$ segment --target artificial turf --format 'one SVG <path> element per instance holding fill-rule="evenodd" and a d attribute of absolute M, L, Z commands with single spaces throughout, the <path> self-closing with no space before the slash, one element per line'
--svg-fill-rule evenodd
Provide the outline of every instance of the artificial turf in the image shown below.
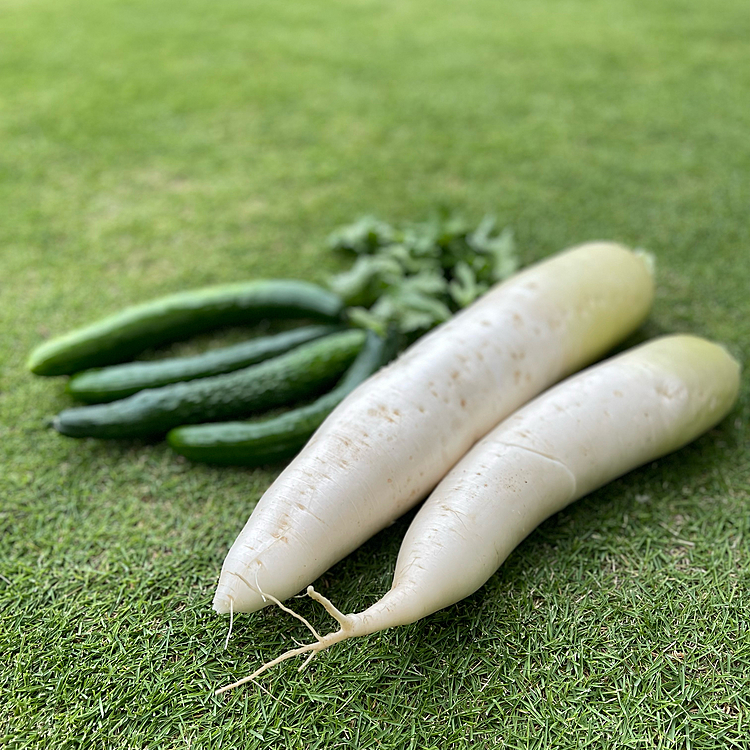
<path fill-rule="evenodd" d="M 573 748 L 750 748 L 750 502 L 747 376 L 739 404 L 729 418 L 688 449 L 634 472 L 552 518 L 526 540 L 482 591 L 414 625 L 344 644 L 321 656 L 301 675 L 287 662 L 254 685 L 217 698 L 212 691 L 308 636 L 301 625 L 276 609 L 238 617 L 226 651 L 227 620 L 211 613 L 210 600 L 224 554 L 255 503 L 280 469 L 213 469 L 181 461 L 159 443 L 73 441 L 48 430 L 47 418 L 69 404 L 61 380 L 35 378 L 25 371 L 25 356 L 45 338 L 159 294 L 240 278 L 293 276 L 320 281 L 345 263 L 324 246 L 331 229 L 366 212 L 397 223 L 422 218 L 438 205 L 454 207 L 475 220 L 489 210 L 513 228 L 524 264 L 576 242 L 605 237 L 650 249 L 658 258 L 658 299 L 642 336 L 686 330 L 720 340 L 745 363 L 750 339 L 750 6 L 743 0 L 519 0 L 452 3 L 441 0 L 307 0 L 207 3 L 196 0 L 5 0 L 0 9 L 0 746 L 6 748 Z M 361 609 L 386 591 L 407 518 L 386 530 L 315 583 L 344 610 Z M 329 618 L 302 598 L 294 606 L 325 631 Z"/>

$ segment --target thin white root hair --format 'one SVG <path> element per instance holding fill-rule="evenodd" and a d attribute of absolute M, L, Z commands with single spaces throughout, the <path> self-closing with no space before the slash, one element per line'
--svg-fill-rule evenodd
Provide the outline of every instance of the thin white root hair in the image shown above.
<path fill-rule="evenodd" d="M 280 663 L 298 655 L 308 653 L 309 655 L 297 671 L 302 671 L 310 662 L 316 654 L 339 642 L 346 640 L 354 636 L 352 625 L 350 619 L 342 613 L 324 596 L 315 591 L 311 585 L 307 590 L 307 594 L 322 605 L 331 616 L 341 625 L 340 629 L 321 637 L 313 627 L 302 617 L 285 606 L 277 599 L 271 595 L 259 592 L 287 612 L 304 622 L 316 637 L 316 642 L 303 645 L 287 651 L 274 659 L 264 664 L 257 670 L 251 674 L 233 683 L 216 690 L 215 696 L 234 689 L 248 682 L 253 681 L 264 672 Z"/>
<path fill-rule="evenodd" d="M 262 673 L 279 663 L 299 654 L 308 652 L 318 647 L 318 643 L 308 644 L 299 648 L 288 651 L 276 658 L 268 662 L 253 673 L 231 684 L 215 690 L 215 695 L 218 695 L 238 687 L 248 682 L 253 681 Z"/>
<path fill-rule="evenodd" d="M 284 611 L 290 614 L 302 622 L 311 632 L 318 641 L 322 640 L 321 637 L 314 627 L 310 624 L 308 620 L 299 614 L 287 607 L 271 594 L 265 594 L 265 597 L 270 600 L 278 606 Z"/>
<path fill-rule="evenodd" d="M 229 628 L 224 645 L 224 649 L 227 650 L 233 627 L 233 598 L 231 597 L 229 598 L 230 608 L 230 617 Z"/>
<path fill-rule="evenodd" d="M 271 601 L 284 611 L 301 621 L 311 632 L 316 639 L 320 641 L 321 637 L 314 627 L 305 618 L 284 605 L 283 603 L 274 596 L 263 591 L 258 583 L 257 574 L 256 575 L 256 584 L 254 588 L 243 576 L 238 576 L 248 587 L 258 592 L 264 601 Z"/>
<path fill-rule="evenodd" d="M 268 602 L 262 590 L 258 581 L 258 572 L 256 568 L 255 577 L 256 589 L 259 593 L 264 603 Z M 247 585 L 251 588 L 252 588 L 249 584 Z"/>

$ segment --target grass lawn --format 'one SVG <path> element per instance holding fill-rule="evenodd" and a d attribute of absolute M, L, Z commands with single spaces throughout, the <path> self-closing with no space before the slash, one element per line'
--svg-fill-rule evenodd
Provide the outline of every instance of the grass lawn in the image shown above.
<path fill-rule="evenodd" d="M 195 0 L 5 0 L 0 6 L 0 723 L 2 748 L 750 748 L 750 393 L 747 376 L 734 414 L 692 446 L 629 475 L 550 519 L 527 539 L 480 592 L 420 622 L 340 646 L 320 656 L 300 675 L 289 661 L 253 685 L 216 698 L 212 691 L 307 637 L 303 626 L 275 608 L 238 618 L 226 651 L 227 620 L 212 613 L 209 602 L 225 552 L 279 467 L 257 471 L 207 468 L 179 460 L 161 444 L 66 440 L 45 427 L 47 418 L 69 404 L 60 380 L 36 378 L 25 372 L 25 356 L 40 341 L 135 302 L 169 292 L 238 278 L 292 276 L 322 281 L 345 262 L 325 249 L 325 238 L 334 227 L 369 211 L 393 222 L 424 218 L 435 205 L 455 206 L 474 221 L 490 210 L 514 228 L 524 264 L 583 240 L 607 238 L 650 249 L 658 258 L 658 298 L 644 335 L 687 330 L 719 340 L 747 364 L 750 336 L 750 11 L 747 0 L 518 0 L 451 3 L 440 0 L 321 0 L 199 2 Z M 315 583 L 345 611 L 361 609 L 386 591 L 407 519 L 390 527 Z M 293 605 L 323 631 L 331 622 L 311 601 L 300 599 Z"/>

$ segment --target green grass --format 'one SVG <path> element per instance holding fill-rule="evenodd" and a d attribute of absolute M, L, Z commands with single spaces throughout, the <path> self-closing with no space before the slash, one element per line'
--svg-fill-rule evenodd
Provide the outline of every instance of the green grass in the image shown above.
<path fill-rule="evenodd" d="M 659 257 L 659 294 L 645 334 L 687 330 L 721 340 L 746 363 L 750 338 L 750 46 L 750 7 L 742 0 L 631 0 L 387 1 L 198 2 L 194 0 L 7 0 L 0 7 L 0 648 L 0 745 L 9 748 L 569 748 L 750 748 L 750 485 L 748 380 L 736 411 L 720 426 L 688 449 L 627 476 L 556 516 L 529 537 L 481 592 L 421 622 L 341 646 L 321 656 L 301 675 L 287 662 L 254 686 L 215 698 L 211 691 L 306 637 L 303 627 L 276 609 L 238 618 L 228 650 L 223 648 L 228 622 L 212 614 L 209 603 L 224 553 L 276 471 L 216 470 L 178 461 L 163 445 L 66 440 L 46 429 L 44 420 L 69 403 L 58 380 L 34 378 L 23 369 L 26 355 L 40 341 L 137 301 L 202 284 L 261 276 L 296 276 L 321 280 L 344 263 L 323 248 L 331 229 L 368 211 L 394 222 L 423 218 L 436 204 L 454 205 L 474 220 L 490 209 L 514 227 L 524 263 L 588 238 L 610 238 L 648 248 Z M 315 584 L 346 610 L 360 609 L 386 591 L 406 519 L 387 529 Z M 322 630 L 329 624 L 311 602 L 294 604 Z"/>

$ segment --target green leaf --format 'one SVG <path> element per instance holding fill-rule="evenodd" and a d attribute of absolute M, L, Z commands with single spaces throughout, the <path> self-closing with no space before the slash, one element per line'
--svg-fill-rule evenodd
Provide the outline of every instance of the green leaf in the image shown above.
<path fill-rule="evenodd" d="M 448 282 L 441 276 L 430 274 L 423 274 L 408 278 L 388 293 L 387 298 L 392 311 L 393 318 L 403 332 L 407 333 L 422 329 L 428 330 L 438 324 L 447 320 L 452 316 L 452 312 L 442 297 L 447 299 Z"/>
<path fill-rule="evenodd" d="M 380 316 L 376 313 L 361 307 L 353 307 L 349 309 L 349 318 L 353 325 L 366 329 L 371 330 L 380 336 L 385 337 L 388 327 L 393 322 Z"/>
<path fill-rule="evenodd" d="M 366 255 L 358 257 L 350 269 L 329 278 L 328 283 L 329 288 L 341 297 L 347 305 L 360 306 L 368 306 L 374 303 L 381 294 L 404 278 L 404 270 L 398 261 L 385 255 Z"/>
<path fill-rule="evenodd" d="M 404 278 L 397 286 L 397 291 L 402 294 L 415 294 L 436 296 L 445 296 L 448 291 L 448 282 L 439 269 L 430 271 L 426 270 L 418 274 Z"/>
<path fill-rule="evenodd" d="M 454 277 L 449 286 L 449 293 L 459 309 L 467 306 L 487 290 L 487 285 L 478 283 L 474 270 L 465 261 L 459 261 L 454 268 Z"/>
<path fill-rule="evenodd" d="M 415 253 L 411 247 L 403 243 L 395 243 L 384 247 L 379 251 L 379 255 L 391 258 L 397 261 L 401 266 L 406 275 L 416 275 L 426 273 L 435 273 L 440 274 L 442 271 L 439 259 Z"/>
<path fill-rule="evenodd" d="M 440 275 L 426 273 L 404 279 L 387 290 L 368 311 L 360 306 L 350 311 L 350 319 L 357 325 L 371 329 L 379 333 L 391 325 L 396 325 L 402 333 L 424 332 L 449 319 L 452 315 L 452 311 L 440 297 L 446 297 L 448 282 Z"/>
<path fill-rule="evenodd" d="M 489 241 L 486 245 L 487 251 L 492 256 L 492 269 L 490 282 L 493 283 L 507 278 L 517 271 L 519 263 L 515 247 L 515 243 L 512 230 L 506 228 L 499 236 Z"/>
<path fill-rule="evenodd" d="M 395 230 L 389 225 L 373 216 L 363 216 L 352 224 L 346 225 L 336 230 L 329 236 L 328 244 L 332 249 L 349 251 L 358 254 L 370 254 L 375 252 L 380 248 L 394 241 L 396 234 Z"/>
<path fill-rule="evenodd" d="M 492 215 L 485 215 L 475 230 L 467 238 L 468 244 L 478 252 L 482 252 L 486 244 L 496 232 L 497 226 L 497 219 Z"/>
<path fill-rule="evenodd" d="M 516 271 L 518 267 L 518 262 L 512 230 L 505 228 L 498 235 L 496 231 L 497 222 L 493 216 L 489 215 L 484 217 L 475 231 L 468 236 L 467 241 L 470 248 L 477 254 L 477 259 L 487 255 L 487 265 L 480 268 L 478 264 L 472 263 L 472 267 L 477 271 L 477 278 L 481 281 L 491 284 L 506 278 Z"/>

